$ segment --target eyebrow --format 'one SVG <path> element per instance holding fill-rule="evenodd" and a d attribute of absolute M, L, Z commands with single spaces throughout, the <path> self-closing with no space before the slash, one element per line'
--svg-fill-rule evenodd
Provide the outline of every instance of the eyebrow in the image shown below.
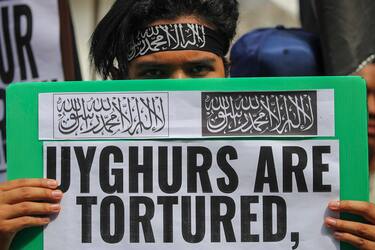
<path fill-rule="evenodd" d="M 192 60 L 188 62 L 184 63 L 185 65 L 189 66 L 193 66 L 203 64 L 209 66 L 210 66 L 214 65 L 215 61 L 215 60 L 210 58 L 208 59 L 204 59 Z"/>
<path fill-rule="evenodd" d="M 146 61 L 144 62 L 137 62 L 136 65 L 139 69 L 158 68 L 169 68 L 172 63 L 166 63 L 154 61 Z M 194 66 L 202 64 L 210 66 L 214 65 L 215 61 L 215 59 L 209 58 L 205 58 L 203 59 L 194 59 L 183 63 L 184 66 Z"/>

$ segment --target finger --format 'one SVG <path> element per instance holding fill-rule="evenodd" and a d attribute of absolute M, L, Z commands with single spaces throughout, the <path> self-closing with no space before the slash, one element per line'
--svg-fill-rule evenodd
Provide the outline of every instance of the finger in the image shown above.
<path fill-rule="evenodd" d="M 57 213 L 61 210 L 61 205 L 59 204 L 44 203 L 32 202 L 23 202 L 11 206 L 5 218 L 8 219 L 12 219 L 18 217 L 28 216 L 33 215 L 45 215 Z"/>
<path fill-rule="evenodd" d="M 63 193 L 59 190 L 53 190 L 45 188 L 33 187 L 22 187 L 20 188 L 14 189 L 9 191 L 3 192 L 0 198 L 0 203 L 11 204 L 20 203 L 26 201 L 49 201 L 56 202 L 62 199 Z"/>
<path fill-rule="evenodd" d="M 57 188 L 58 184 L 59 183 L 55 180 L 51 179 L 33 178 L 29 178 L 31 179 L 19 179 L 6 182 L 0 184 L 0 191 L 7 191 L 18 188 L 23 187 L 41 187 L 54 189 Z"/>
<path fill-rule="evenodd" d="M 346 200 L 348 201 L 331 201 L 328 206 L 331 210 L 339 212 L 346 212 L 356 214 L 361 216 L 368 220 L 370 222 L 375 223 L 375 205 L 371 203 L 367 202 L 359 201 L 350 201 Z"/>
<path fill-rule="evenodd" d="M 349 233 L 353 235 L 359 236 L 360 238 L 364 238 L 366 239 L 375 241 L 375 226 L 362 223 L 331 218 L 332 217 L 328 217 L 325 219 L 325 223 L 328 227 L 333 229 L 337 231 Z"/>
<path fill-rule="evenodd" d="M 43 226 L 49 223 L 51 218 L 47 217 L 41 217 L 25 216 L 23 217 L 19 217 L 14 219 L 8 220 L 1 225 L 0 229 L 2 234 L 10 234 L 15 233 L 25 228 L 39 226 Z"/>
<path fill-rule="evenodd" d="M 334 235 L 334 237 L 338 240 L 349 243 L 350 244 L 362 250 L 371 250 L 375 249 L 375 243 L 366 239 L 364 239 L 355 235 L 349 234 L 351 233 L 335 232 Z"/>

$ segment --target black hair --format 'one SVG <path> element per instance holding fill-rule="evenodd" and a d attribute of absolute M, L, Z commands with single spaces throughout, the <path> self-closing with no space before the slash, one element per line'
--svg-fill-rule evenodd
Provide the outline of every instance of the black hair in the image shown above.
<path fill-rule="evenodd" d="M 194 16 L 210 25 L 213 29 L 220 33 L 227 42 L 227 47 L 226 52 L 228 52 L 230 43 L 235 35 L 238 17 L 238 4 L 237 0 L 117 0 L 110 10 L 97 26 L 91 38 L 90 58 L 98 73 L 105 79 L 124 79 L 128 78 L 128 62 L 127 58 L 129 41 L 134 33 L 139 30 L 145 28 L 153 22 L 162 19 L 172 20 L 182 16 Z"/>

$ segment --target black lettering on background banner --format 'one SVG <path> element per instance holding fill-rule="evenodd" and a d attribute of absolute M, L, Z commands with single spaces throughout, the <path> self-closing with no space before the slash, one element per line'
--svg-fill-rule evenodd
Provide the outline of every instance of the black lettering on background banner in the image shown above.
<path fill-rule="evenodd" d="M 31 46 L 32 30 L 33 24 L 32 13 L 30 7 L 26 5 L 15 5 L 14 8 L 15 32 L 16 43 L 17 47 L 18 60 L 20 65 L 21 80 L 27 80 L 26 65 L 26 60 L 24 52 L 25 51 L 27 56 L 32 76 L 32 78 L 38 78 L 39 76 L 35 61 L 35 60 Z M 23 35 L 22 32 L 21 25 L 22 19 L 26 19 L 26 31 Z"/>
<path fill-rule="evenodd" d="M 10 3 L 2 4 L 0 8 L 0 173 L 5 171 L 6 154 L 5 109 L 5 88 L 11 83 L 18 81 L 23 81 L 37 79 L 39 75 L 38 69 L 31 43 L 33 36 L 34 27 L 33 12 L 29 5 L 23 4 L 11 3 L 14 1 L 7 1 Z"/>
<path fill-rule="evenodd" d="M 33 14 L 30 6 L 23 4 L 17 4 L 12 6 L 4 6 L 0 8 L 0 27 L 2 31 L 0 34 L 0 56 L 0 83 L 9 84 L 13 82 L 18 78 L 22 81 L 36 79 L 39 77 L 39 73 L 35 58 L 34 52 L 31 43 L 33 36 L 34 27 Z M 19 68 L 19 76 L 16 75 L 16 68 Z M 17 61 L 18 64 L 14 63 Z"/>
<path fill-rule="evenodd" d="M 1 9 L 1 18 L 2 28 L 3 32 L 1 36 L 4 40 L 0 39 L 0 81 L 6 84 L 8 84 L 12 81 L 14 74 L 14 60 L 12 50 L 10 34 L 9 21 L 10 16 L 8 7 L 4 7 L 2 8 Z M 7 64 L 6 64 L 3 62 L 7 62 Z M 4 55 L 3 51 L 5 51 Z M 7 69 L 5 66 L 7 65 Z"/>
<path fill-rule="evenodd" d="M 317 135 L 317 91 L 305 91 L 273 92 L 202 92 L 202 135 L 205 136 L 266 135 Z"/>

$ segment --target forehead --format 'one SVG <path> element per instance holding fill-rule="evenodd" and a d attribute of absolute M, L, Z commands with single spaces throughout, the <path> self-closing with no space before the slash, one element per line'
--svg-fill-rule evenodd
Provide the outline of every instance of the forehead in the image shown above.
<path fill-rule="evenodd" d="M 130 64 L 134 67 L 136 67 L 142 64 L 149 64 L 153 63 L 157 64 L 174 65 L 181 65 L 192 62 L 203 61 L 215 61 L 221 59 L 213 53 L 204 51 L 190 50 L 182 50 L 180 51 L 167 51 L 159 52 L 139 57 L 133 60 Z"/>

